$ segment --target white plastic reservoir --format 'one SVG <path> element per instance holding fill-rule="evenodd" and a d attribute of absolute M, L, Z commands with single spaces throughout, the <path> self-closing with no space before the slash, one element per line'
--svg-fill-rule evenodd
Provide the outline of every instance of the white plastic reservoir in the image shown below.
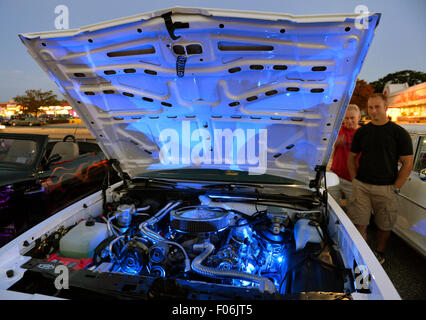
<path fill-rule="evenodd" d="M 307 219 L 299 219 L 296 223 L 294 227 L 294 234 L 296 246 L 296 251 L 300 250 L 304 248 L 308 242 L 313 243 L 322 243 L 322 232 L 320 228 L 315 226 L 315 222 Z"/>
<path fill-rule="evenodd" d="M 107 224 L 90 221 L 81 221 L 66 234 L 60 241 L 59 247 L 61 255 L 68 258 L 92 258 L 93 256 L 94 250 L 98 245 L 101 242 L 108 236 Z"/>

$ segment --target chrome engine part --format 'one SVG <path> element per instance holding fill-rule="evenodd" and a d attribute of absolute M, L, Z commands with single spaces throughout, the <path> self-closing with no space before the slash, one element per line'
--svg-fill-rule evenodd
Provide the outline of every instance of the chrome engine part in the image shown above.
<path fill-rule="evenodd" d="M 201 206 L 195 206 L 185 207 L 171 211 L 170 216 L 171 228 L 182 232 L 191 233 L 197 233 L 220 232 L 229 226 L 229 215 L 228 211 L 219 207 Z"/>
<path fill-rule="evenodd" d="M 166 279 L 182 277 L 187 280 L 213 284 L 217 283 L 234 287 L 247 288 L 256 288 L 261 292 L 271 294 L 280 293 L 288 273 L 294 271 L 291 262 L 296 251 L 304 248 L 308 242 L 320 245 L 317 238 L 322 239 L 322 235 L 317 234 L 318 224 L 297 230 L 297 239 L 295 247 L 296 226 L 307 221 L 315 222 L 319 211 L 291 211 L 282 208 L 262 206 L 260 211 L 252 212 L 259 207 L 250 204 L 238 206 L 245 211 L 236 210 L 228 203 L 215 202 L 208 205 L 182 205 L 190 203 L 180 200 L 169 202 L 161 207 L 151 203 L 158 208 L 148 212 L 150 205 L 138 209 L 135 204 L 115 203 L 106 218 L 101 218 L 108 224 L 109 236 L 96 248 L 93 259 L 94 265 L 89 269 L 101 273 L 117 273 Z"/>
<path fill-rule="evenodd" d="M 261 291 L 265 290 L 271 293 L 276 292 L 282 273 L 285 247 L 290 238 L 284 236 L 287 219 L 286 215 L 269 215 L 265 212 L 259 212 L 257 216 L 246 216 L 241 212 L 234 212 L 220 207 L 201 205 L 178 207 L 182 202 L 170 202 L 156 214 L 138 225 L 137 231 L 133 236 L 141 237 L 149 243 L 147 252 L 143 255 L 141 251 L 133 255 L 128 252 L 129 245 L 124 245 L 126 255 L 111 255 L 113 248 L 120 247 L 120 243 L 127 237 L 132 240 L 132 235 L 128 232 L 121 235 L 120 241 L 113 240 L 109 246 L 111 261 L 119 265 L 118 271 L 130 274 L 144 273 L 157 277 L 165 277 L 191 271 L 199 277 L 213 281 L 240 287 L 258 286 Z M 169 220 L 162 229 L 159 225 Z M 146 261 L 141 261 L 142 255 Z"/>

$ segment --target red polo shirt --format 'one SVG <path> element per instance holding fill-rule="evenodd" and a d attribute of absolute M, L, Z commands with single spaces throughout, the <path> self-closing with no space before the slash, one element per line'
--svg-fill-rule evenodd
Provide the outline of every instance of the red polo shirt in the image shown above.
<path fill-rule="evenodd" d="M 343 126 L 342 126 L 338 134 L 338 138 L 339 137 L 343 136 L 344 141 L 343 144 L 335 145 L 334 151 L 333 153 L 331 170 L 335 173 L 340 177 L 349 181 L 351 181 L 350 174 L 347 165 L 347 161 L 351 146 L 354 134 L 355 134 L 356 130 L 351 130 Z"/>

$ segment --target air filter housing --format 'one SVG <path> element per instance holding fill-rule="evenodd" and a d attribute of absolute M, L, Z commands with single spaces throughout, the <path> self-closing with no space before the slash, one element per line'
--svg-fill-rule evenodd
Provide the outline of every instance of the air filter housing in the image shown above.
<path fill-rule="evenodd" d="M 201 233 L 222 231 L 229 226 L 229 222 L 228 211 L 222 208 L 218 207 L 205 206 L 199 205 L 201 206 L 190 206 L 171 211 L 170 216 L 172 229 L 187 233 Z"/>

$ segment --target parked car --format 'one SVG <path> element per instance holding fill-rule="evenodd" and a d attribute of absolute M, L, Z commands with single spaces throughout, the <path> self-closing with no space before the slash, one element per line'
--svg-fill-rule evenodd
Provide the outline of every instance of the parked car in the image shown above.
<path fill-rule="evenodd" d="M 0 246 L 10 240 L 14 235 L 19 234 L 47 218 L 66 206 L 100 189 L 106 174 L 107 160 L 97 144 L 93 142 L 76 141 L 73 136 L 66 136 L 63 141 L 48 141 L 48 135 L 0 133 L 0 228 L 7 231 L 2 233 L 3 237 L 0 237 Z M 111 176 L 111 179 L 116 179 L 116 176 Z"/>
<path fill-rule="evenodd" d="M 327 193 L 327 186 L 335 184 L 338 178 L 325 170 L 344 113 L 380 17 L 379 13 L 367 13 L 368 28 L 357 28 L 357 15 L 291 16 L 286 14 L 176 7 L 76 29 L 20 35 L 21 40 L 35 59 L 56 81 L 119 174 L 121 181 L 70 206 L 36 226 L 2 248 L 0 254 L 0 293 L 9 298 L 12 290 L 29 299 L 36 294 L 57 298 L 190 299 L 274 300 L 285 299 L 400 299 L 399 295 L 367 244 L 343 211 Z M 55 287 L 55 267 L 67 265 L 67 291 Z"/>
<path fill-rule="evenodd" d="M 68 123 L 69 123 L 72 118 L 70 115 L 66 115 L 58 114 L 60 115 L 51 116 L 47 121 L 47 123 L 51 124 Z"/>
<path fill-rule="evenodd" d="M 0 116 L 0 125 L 6 126 L 10 124 L 9 123 L 10 119 L 8 117 Z"/>
<path fill-rule="evenodd" d="M 40 119 L 47 123 L 50 120 L 54 118 L 54 115 L 51 115 L 43 113 L 43 114 L 40 115 L 39 118 Z"/>
<path fill-rule="evenodd" d="M 56 118 L 59 119 L 73 119 L 73 117 L 69 114 L 59 114 L 61 115 L 57 115 Z"/>
<path fill-rule="evenodd" d="M 16 115 L 12 115 L 9 120 L 9 124 L 10 126 L 10 121 L 15 120 L 22 120 L 26 117 L 23 115 L 20 114 Z"/>
<path fill-rule="evenodd" d="M 26 116 L 16 116 L 9 121 L 9 124 L 12 126 L 41 126 L 46 124 L 43 120 L 38 118 Z"/>
<path fill-rule="evenodd" d="M 412 138 L 413 146 L 415 152 L 413 169 L 407 181 L 401 189 L 400 194 L 399 213 L 396 224 L 393 230 L 398 236 L 404 240 L 417 251 L 426 257 L 426 125 L 406 124 L 402 126 L 409 132 Z"/>

